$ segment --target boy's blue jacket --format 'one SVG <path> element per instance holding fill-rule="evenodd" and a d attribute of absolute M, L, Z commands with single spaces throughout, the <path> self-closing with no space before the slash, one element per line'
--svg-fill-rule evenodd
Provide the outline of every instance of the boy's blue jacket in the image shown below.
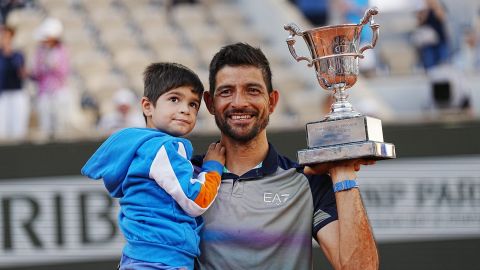
<path fill-rule="evenodd" d="M 99 179 L 103 178 L 104 184 L 111 196 L 118 198 L 120 203 L 119 224 L 126 240 L 126 245 L 123 250 L 124 254 L 134 259 L 150 262 L 158 262 L 173 266 L 186 266 L 192 270 L 194 257 L 199 256 L 199 231 L 202 224 L 201 218 L 196 218 L 208 208 L 213 200 L 209 201 L 207 205 L 199 203 L 195 200 L 200 193 L 205 192 L 204 188 L 206 179 L 217 176 L 219 185 L 223 165 L 216 161 L 208 161 L 203 165 L 202 170 L 197 179 L 193 179 L 193 167 L 190 160 L 193 150 L 190 142 L 182 138 L 174 137 L 157 130 L 145 128 L 128 128 L 115 133 L 105 141 L 88 161 L 82 169 L 82 174 L 94 179 Z M 213 193 L 213 199 L 218 189 Z"/>

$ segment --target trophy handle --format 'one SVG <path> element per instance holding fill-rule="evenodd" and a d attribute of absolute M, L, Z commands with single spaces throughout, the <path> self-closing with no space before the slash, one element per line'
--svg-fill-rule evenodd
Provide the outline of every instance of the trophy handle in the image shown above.
<path fill-rule="evenodd" d="M 374 48 L 377 42 L 378 37 L 379 33 L 379 24 L 375 23 L 374 20 L 373 16 L 378 14 L 378 7 L 374 7 L 367 10 L 364 15 L 360 22 L 361 25 L 364 25 L 370 22 L 370 26 L 372 30 L 373 34 L 371 43 L 360 48 L 359 53 L 360 54 L 362 54 L 365 50 Z"/>
<path fill-rule="evenodd" d="M 313 64 L 311 59 L 307 57 L 303 56 L 298 56 L 295 49 L 294 45 L 296 41 L 295 42 L 294 36 L 297 35 L 302 37 L 303 33 L 298 26 L 294 23 L 290 23 L 290 24 L 284 26 L 284 29 L 290 32 L 290 34 L 286 40 L 289 50 L 294 59 L 298 62 L 302 61 L 303 60 L 308 62 L 308 66 L 311 67 Z"/>

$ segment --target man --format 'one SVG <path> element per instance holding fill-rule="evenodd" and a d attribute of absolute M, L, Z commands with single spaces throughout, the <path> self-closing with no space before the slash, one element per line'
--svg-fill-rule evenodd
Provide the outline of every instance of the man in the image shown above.
<path fill-rule="evenodd" d="M 203 94 L 209 113 L 214 114 L 216 123 L 221 132 L 221 141 L 226 150 L 225 168 L 216 202 L 204 215 L 205 225 L 201 239 L 201 255 L 197 263 L 198 269 L 312 269 L 312 236 L 318 241 L 327 258 L 336 269 L 378 269 L 378 257 L 371 229 L 357 188 L 352 186 L 333 192 L 333 185 L 344 180 L 355 180 L 360 164 L 373 164 L 369 162 L 356 161 L 319 165 L 312 168 L 304 168 L 277 153 L 272 145 L 268 143 L 266 129 L 270 114 L 274 112 L 280 93 L 272 88 L 270 67 L 268 61 L 260 50 L 243 43 L 237 43 L 223 48 L 215 55 L 210 64 L 210 91 Z M 200 165 L 200 159 L 193 161 L 195 165 Z M 316 175 L 306 175 L 305 171 Z"/>

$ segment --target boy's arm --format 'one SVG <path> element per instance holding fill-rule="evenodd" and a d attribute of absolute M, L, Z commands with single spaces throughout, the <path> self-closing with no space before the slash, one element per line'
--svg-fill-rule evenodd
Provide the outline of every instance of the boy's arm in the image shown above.
<path fill-rule="evenodd" d="M 201 207 L 207 209 L 216 197 L 221 181 L 221 177 L 225 161 L 225 148 L 219 143 L 211 143 L 205 155 L 201 173 L 197 176 L 201 180 L 202 186 L 200 191 L 194 201 Z"/>
<path fill-rule="evenodd" d="M 194 217 L 203 214 L 208 208 L 215 198 L 217 193 L 220 182 L 221 174 L 223 170 L 223 165 L 217 161 L 211 160 L 206 162 L 202 167 L 202 171 L 196 179 L 193 178 L 193 167 L 187 157 L 187 152 L 191 152 L 191 145 L 180 142 L 168 142 L 161 147 L 156 154 L 150 167 L 149 176 L 172 197 L 187 214 Z"/>
<path fill-rule="evenodd" d="M 203 208 L 207 209 L 215 199 L 221 182 L 221 174 L 223 170 L 223 165 L 217 161 L 213 160 L 210 160 L 203 163 L 202 172 L 198 175 L 197 179 L 201 184 L 200 192 L 197 195 L 194 201 L 198 205 Z"/>

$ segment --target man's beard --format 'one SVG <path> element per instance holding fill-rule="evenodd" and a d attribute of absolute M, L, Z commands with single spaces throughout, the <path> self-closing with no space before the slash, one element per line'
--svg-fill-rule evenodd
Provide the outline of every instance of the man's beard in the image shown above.
<path fill-rule="evenodd" d="M 224 118 L 220 118 L 219 116 L 215 115 L 215 121 L 217 126 L 223 134 L 237 141 L 244 143 L 248 142 L 254 138 L 262 131 L 266 128 L 269 122 L 269 115 L 261 119 L 255 123 L 251 129 L 245 134 L 241 134 L 238 132 L 231 126 L 227 122 L 228 116 L 228 112 L 224 113 Z M 241 112 L 240 110 L 236 112 Z M 258 113 L 256 116 L 258 117 Z"/>

